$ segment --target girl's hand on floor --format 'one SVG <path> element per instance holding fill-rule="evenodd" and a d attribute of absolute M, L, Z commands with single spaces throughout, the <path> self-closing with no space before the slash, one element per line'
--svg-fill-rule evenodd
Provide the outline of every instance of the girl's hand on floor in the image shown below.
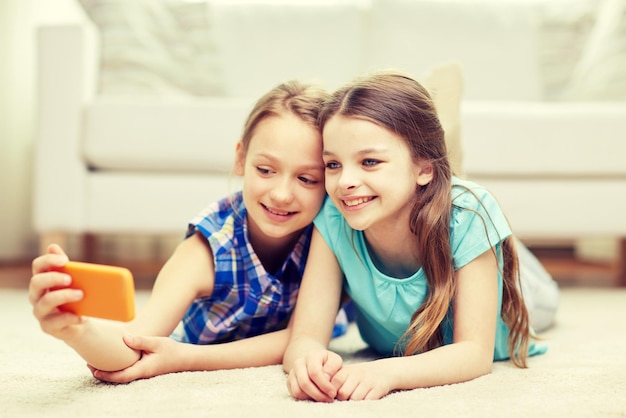
<path fill-rule="evenodd" d="M 160 375 L 175 372 L 183 371 L 180 360 L 185 357 L 179 354 L 180 343 L 173 340 L 168 337 L 152 337 L 124 336 L 124 342 L 128 347 L 142 352 L 141 358 L 131 366 L 125 369 L 112 372 L 108 372 L 96 369 L 89 365 L 88 366 L 94 377 L 100 380 L 113 383 L 127 383 L 135 380 L 149 378 Z"/>
<path fill-rule="evenodd" d="M 336 390 L 331 381 L 333 377 L 341 368 L 343 363 L 341 357 L 336 353 L 326 350 L 320 350 L 311 352 L 304 357 L 295 361 L 293 367 L 288 376 L 287 382 L 288 390 L 293 397 L 300 400 L 312 400 L 324 402 L 333 402 L 336 395 Z"/>
<path fill-rule="evenodd" d="M 391 384 L 388 378 L 389 373 L 389 369 L 379 362 L 374 361 L 355 364 L 346 365 L 333 376 L 332 383 L 337 391 L 336 399 L 341 400 L 372 400 L 379 399 L 387 395 L 390 391 Z"/>

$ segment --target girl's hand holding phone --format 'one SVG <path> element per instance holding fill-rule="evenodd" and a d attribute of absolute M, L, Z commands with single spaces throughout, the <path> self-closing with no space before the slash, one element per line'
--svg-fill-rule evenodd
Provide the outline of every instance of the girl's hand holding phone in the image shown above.
<path fill-rule="evenodd" d="M 53 243 L 48 249 L 48 253 L 36 258 L 32 264 L 32 276 L 29 285 L 29 300 L 33 307 L 33 312 L 44 332 L 64 340 L 69 336 L 70 326 L 82 323 L 82 315 L 102 317 L 124 321 L 130 320 L 134 315 L 134 287 L 132 276 L 128 270 L 109 266 L 104 269 L 90 264 L 70 262 L 61 248 Z"/>
<path fill-rule="evenodd" d="M 134 304 L 134 284 L 132 274 L 128 269 L 121 267 L 70 261 L 57 270 L 67 274 L 71 277 L 70 288 L 82 291 L 84 297 L 74 302 L 69 302 L 59 306 L 60 310 L 83 316 L 89 316 L 126 322 L 134 318 L 135 309 Z"/>

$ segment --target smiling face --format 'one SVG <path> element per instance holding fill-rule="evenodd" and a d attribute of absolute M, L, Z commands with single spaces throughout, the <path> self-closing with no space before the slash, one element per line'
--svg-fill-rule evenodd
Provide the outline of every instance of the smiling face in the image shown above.
<path fill-rule="evenodd" d="M 396 229 L 399 224 L 406 228 L 406 223 L 416 191 L 416 187 L 428 184 L 432 178 L 432 165 L 428 163 L 415 163 L 412 159 L 405 141 L 394 133 L 368 120 L 335 115 L 325 125 L 323 132 L 324 148 L 323 157 L 326 168 L 325 179 L 326 190 L 335 204 L 352 228 L 365 231 L 370 228 Z"/>
<path fill-rule="evenodd" d="M 250 240 L 256 245 L 278 246 L 294 243 L 304 228 L 311 223 L 318 212 L 325 196 L 324 181 L 324 168 L 321 156 L 322 148 L 320 134 L 314 127 L 292 114 L 286 112 L 276 116 L 265 117 L 255 128 L 247 149 L 238 143 L 235 174 L 243 176 L 243 198 L 247 209 Z"/>

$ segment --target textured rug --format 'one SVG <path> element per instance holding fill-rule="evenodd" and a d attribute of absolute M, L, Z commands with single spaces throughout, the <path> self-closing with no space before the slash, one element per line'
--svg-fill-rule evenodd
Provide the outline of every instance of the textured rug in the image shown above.
<path fill-rule="evenodd" d="M 556 325 L 542 335 L 550 346 L 547 354 L 532 358 L 528 369 L 520 370 L 508 362 L 495 363 L 491 374 L 466 383 L 394 393 L 379 401 L 317 403 L 296 401 L 289 397 L 281 367 L 274 366 L 226 371 L 177 373 L 121 385 L 104 384 L 93 379 L 80 358 L 60 341 L 42 333 L 32 315 L 25 290 L 0 288 L 0 417 L 182 417 L 211 416 L 234 417 L 452 417 L 626 417 L 626 289 L 569 287 L 563 289 Z M 344 355 L 347 362 L 371 357 L 355 328 L 350 328 L 348 334 L 334 341 L 332 346 Z M 139 292 L 139 304 L 146 295 Z"/>

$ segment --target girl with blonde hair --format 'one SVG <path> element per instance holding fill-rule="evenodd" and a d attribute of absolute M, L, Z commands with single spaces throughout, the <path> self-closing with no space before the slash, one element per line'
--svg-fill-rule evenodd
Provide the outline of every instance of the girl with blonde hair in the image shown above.
<path fill-rule="evenodd" d="M 189 223 L 186 236 L 159 272 L 149 299 L 131 322 L 125 323 L 76 316 L 59 308 L 64 304 L 80 300 L 83 296 L 82 291 L 68 289 L 72 277 L 53 270 L 64 265 L 69 259 L 59 246 L 51 245 L 47 253 L 34 260 L 29 292 L 34 314 L 45 332 L 64 341 L 85 359 L 96 378 L 113 382 L 124 382 L 177 371 L 227 369 L 280 363 L 288 338 L 288 323 L 295 304 L 309 248 L 313 220 L 324 200 L 324 168 L 321 156 L 321 135 L 318 123 L 318 111 L 327 93 L 318 87 L 293 81 L 278 86 L 259 99 L 245 123 L 241 138 L 236 147 L 234 174 L 243 177 L 242 190 L 210 205 Z M 180 332 L 173 335 L 179 342 L 169 337 L 180 322 Z"/>

